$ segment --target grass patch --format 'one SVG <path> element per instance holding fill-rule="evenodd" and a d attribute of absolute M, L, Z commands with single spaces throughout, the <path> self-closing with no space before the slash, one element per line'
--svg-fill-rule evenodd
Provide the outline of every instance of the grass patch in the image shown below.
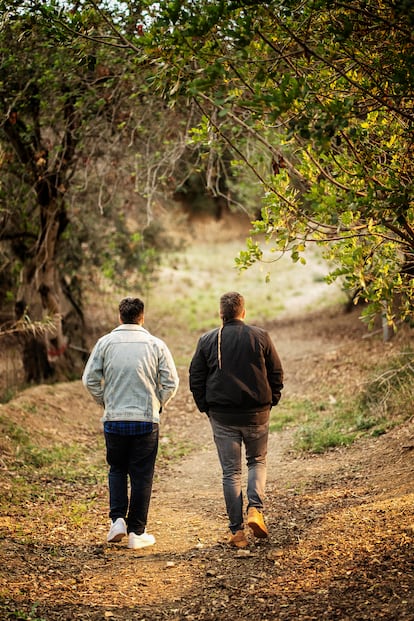
<path fill-rule="evenodd" d="M 381 415 L 375 415 L 364 406 L 361 396 L 356 396 L 355 398 L 344 401 L 321 403 L 312 415 L 299 424 L 294 437 L 294 448 L 299 451 L 303 451 L 315 453 L 322 453 L 331 448 L 348 446 L 353 443 L 356 439 L 365 435 L 379 435 L 384 432 L 385 420 Z"/>
<path fill-rule="evenodd" d="M 0 433 L 11 441 L 13 453 L 12 469 L 13 475 L 3 487 L 0 503 L 0 512 L 6 515 L 13 515 L 16 507 L 20 507 L 19 514 L 23 514 L 21 508 L 30 503 L 53 505 L 61 495 L 65 496 L 73 485 L 89 486 L 92 488 L 98 484 L 106 484 L 108 468 L 105 458 L 105 445 L 103 433 L 88 440 L 88 444 L 76 443 L 58 445 L 42 448 L 38 446 L 26 430 L 3 416 L 0 416 Z M 160 440 L 157 467 L 161 469 L 171 462 L 180 459 L 194 448 L 187 443 L 172 437 L 163 436 Z M 64 511 L 66 519 L 75 526 L 81 526 L 88 515 L 88 506 L 83 503 L 68 502 Z"/>
<path fill-rule="evenodd" d="M 179 460 L 189 454 L 194 448 L 190 443 L 174 439 L 174 437 L 166 436 L 162 436 L 160 439 L 157 460 L 157 468 L 161 468 L 171 462 Z"/>
<path fill-rule="evenodd" d="M 363 436 L 377 437 L 412 417 L 412 405 L 414 401 L 414 371 L 413 352 L 407 351 L 398 356 L 385 368 L 379 368 L 368 382 L 362 392 L 348 399 L 336 401 L 330 397 L 326 401 L 314 402 L 306 399 L 281 401 L 280 405 L 272 411 L 270 426 L 272 433 L 283 429 L 295 427 L 294 442 L 294 450 L 320 454 L 332 448 L 348 446 Z"/>
<path fill-rule="evenodd" d="M 14 385 L 10 387 L 9 386 L 5 388 L 1 393 L 0 391 L 0 404 L 6 404 L 13 400 L 13 399 L 18 393 L 19 389 L 17 385 Z"/>
<path fill-rule="evenodd" d="M 49 476 L 67 481 L 72 481 L 91 476 L 95 467 L 86 460 L 92 447 L 85 447 L 78 443 L 67 445 L 56 445 L 46 448 L 41 448 L 32 443 L 30 436 L 27 431 L 14 423 L 5 419 L 4 417 L 0 417 L 0 426 L 12 441 L 15 447 L 15 466 L 35 469 L 41 474 L 43 470 L 47 470 Z"/>
<path fill-rule="evenodd" d="M 283 399 L 277 407 L 272 409 L 270 420 L 270 432 L 277 432 L 289 428 L 295 427 L 300 423 L 306 420 L 311 420 L 312 417 L 315 411 L 315 404 L 309 400 L 301 400 Z"/>
<path fill-rule="evenodd" d="M 66 489 L 68 485 L 80 483 L 94 485 L 98 482 L 102 482 L 106 476 L 103 446 L 98 446 L 98 440 L 86 446 L 78 442 L 65 445 L 54 445 L 46 448 L 38 447 L 26 430 L 3 416 L 0 416 L 0 431 L 3 437 L 7 437 L 12 448 L 12 467 L 13 476 L 8 478 L 7 485 L 3 486 L 3 491 L 0 502 L 0 508 L 3 513 L 13 513 L 14 507 L 23 506 L 28 502 L 40 502 L 49 503 L 53 501 L 60 488 Z"/>
<path fill-rule="evenodd" d="M 47 621 L 44 617 L 38 617 L 36 611 L 38 604 L 34 604 L 28 612 L 15 609 L 13 605 L 12 607 L 7 604 L 3 605 L 0 601 L 0 610 L 5 615 L 1 617 L 6 621 Z"/>
<path fill-rule="evenodd" d="M 414 392 L 414 353 L 412 349 L 408 349 L 403 351 L 385 366 L 379 367 L 375 375 L 368 383 L 363 395 L 362 400 L 363 405 L 370 411 L 380 412 L 385 419 L 390 422 L 398 423 L 408 419 L 413 414 Z"/>
<path fill-rule="evenodd" d="M 27 478 L 27 472 L 23 475 L 13 471 L 13 477 L 4 483 L 2 481 L 2 493 L 0 499 L 0 513 L 3 515 L 11 515 L 18 514 L 19 516 L 25 514 L 21 507 L 25 507 L 29 503 L 41 500 L 50 501 L 50 496 L 46 492 L 44 485 L 39 482 L 35 482 Z"/>
<path fill-rule="evenodd" d="M 306 255 L 307 264 L 293 263 L 290 256 L 271 252 L 264 243 L 264 261 L 256 263 L 246 270 L 239 272 L 235 260 L 245 245 L 243 239 L 213 243 L 207 239 L 190 245 L 182 250 L 163 255 L 158 273 L 153 276 L 153 285 L 142 292 L 146 310 L 145 325 L 149 331 L 165 340 L 170 347 L 178 367 L 188 367 L 200 334 L 220 325 L 219 310 L 219 298 L 225 291 L 238 290 L 246 299 L 247 323 L 263 325 L 280 317 L 290 310 L 293 299 L 295 312 L 336 305 L 345 298 L 338 285 L 327 285 L 324 278 L 329 269 L 320 256 L 320 250 L 315 247 L 308 248 Z M 130 289 L 119 289 L 115 292 L 112 285 L 101 290 L 102 308 L 108 308 L 108 314 L 101 317 L 103 332 L 112 328 L 115 319 L 113 310 L 114 300 L 130 294 Z"/>

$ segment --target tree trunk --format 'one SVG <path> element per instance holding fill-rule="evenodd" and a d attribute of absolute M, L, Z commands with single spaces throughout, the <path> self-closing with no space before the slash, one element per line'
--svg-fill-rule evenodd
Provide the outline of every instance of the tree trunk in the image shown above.
<path fill-rule="evenodd" d="M 28 329 L 19 337 L 22 344 L 22 359 L 27 382 L 38 382 L 52 378 L 57 380 L 66 379 L 80 373 L 86 356 L 83 333 L 84 321 L 80 303 L 76 303 L 67 284 L 64 292 L 61 284 L 63 280 L 60 276 L 56 264 L 58 253 L 58 243 L 62 228 L 62 206 L 57 199 L 53 199 L 49 204 L 41 207 L 41 215 L 42 225 L 40 234 L 31 260 L 26 262 L 22 271 L 16 305 L 16 319 L 22 319 L 25 315 Z"/>

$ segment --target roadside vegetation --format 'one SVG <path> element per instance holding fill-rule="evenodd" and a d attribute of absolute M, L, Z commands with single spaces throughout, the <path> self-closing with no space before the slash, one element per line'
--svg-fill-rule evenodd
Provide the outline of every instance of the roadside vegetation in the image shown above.
<path fill-rule="evenodd" d="M 280 431 L 287 428 L 295 428 L 293 447 L 299 452 L 322 453 L 333 448 L 347 446 L 365 436 L 376 437 L 409 420 L 413 415 L 412 406 L 414 395 L 413 383 L 414 375 L 414 351 L 404 350 L 387 361 L 386 366 L 374 362 L 360 386 L 348 387 L 348 393 L 337 399 L 327 392 L 314 401 L 300 398 L 283 400 L 273 414 L 271 425 L 272 431 Z"/>

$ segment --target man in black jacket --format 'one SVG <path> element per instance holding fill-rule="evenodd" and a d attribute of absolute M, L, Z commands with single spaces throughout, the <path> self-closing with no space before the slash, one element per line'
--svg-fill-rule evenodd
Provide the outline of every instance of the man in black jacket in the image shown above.
<path fill-rule="evenodd" d="M 223 474 L 223 489 L 231 534 L 228 543 L 240 548 L 246 547 L 248 543 L 244 530 L 242 480 L 242 446 L 244 443 L 248 470 L 247 491 L 247 523 L 256 537 L 265 538 L 269 534 L 263 518 L 263 507 L 266 478 L 266 464 L 270 409 L 279 402 L 283 385 L 283 371 L 279 357 L 268 333 L 263 329 L 245 324 L 245 309 L 243 296 L 236 292 L 230 292 L 223 295 L 220 300 L 221 327 L 211 330 L 200 338 L 190 365 L 190 389 L 198 409 L 209 416 Z"/>

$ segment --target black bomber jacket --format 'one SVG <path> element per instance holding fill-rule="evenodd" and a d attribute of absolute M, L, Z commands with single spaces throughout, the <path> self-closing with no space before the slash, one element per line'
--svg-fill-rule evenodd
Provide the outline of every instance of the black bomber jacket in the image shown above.
<path fill-rule="evenodd" d="M 223 327 L 214 329 L 201 336 L 191 362 L 189 371 L 190 389 L 198 409 L 202 412 L 216 411 L 233 413 L 261 411 L 279 403 L 283 386 L 283 371 L 279 357 L 270 336 L 264 329 L 246 324 L 241 320 L 235 319 L 224 323 Z"/>

